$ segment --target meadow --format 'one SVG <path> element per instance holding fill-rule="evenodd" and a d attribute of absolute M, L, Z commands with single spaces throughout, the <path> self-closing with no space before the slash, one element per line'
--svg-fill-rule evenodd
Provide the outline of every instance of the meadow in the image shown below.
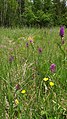
<path fill-rule="evenodd" d="M 7 28 L 0 28 L 0 119 L 66 119 L 67 117 L 67 30 L 65 27 L 65 33 L 64 40 L 62 43 L 59 34 L 59 27 L 55 28 L 51 28 L 25 28 L 21 29 L 17 28 L 13 29 Z"/>

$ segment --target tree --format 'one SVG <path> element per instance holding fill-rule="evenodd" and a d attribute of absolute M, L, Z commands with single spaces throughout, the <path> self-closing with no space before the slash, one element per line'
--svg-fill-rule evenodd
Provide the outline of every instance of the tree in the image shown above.
<path fill-rule="evenodd" d="M 7 0 L 7 9 L 6 14 L 5 25 L 9 26 L 13 26 L 15 24 L 17 15 L 17 9 L 18 5 L 16 1 L 17 0 Z"/>
<path fill-rule="evenodd" d="M 6 10 L 5 7 L 5 0 L 2 1 L 0 0 L 0 25 L 3 26 L 4 24 L 5 11 Z"/>
<path fill-rule="evenodd" d="M 22 23 L 22 18 L 25 8 L 25 0 L 17 0 L 18 4 L 18 8 L 17 12 L 18 18 L 18 22 L 21 27 Z"/>
<path fill-rule="evenodd" d="M 36 25 L 43 26 L 58 25 L 63 24 L 67 26 L 67 9 L 66 2 L 67 0 L 0 0 L 0 26 L 16 26 L 18 25 L 22 27 L 22 26 L 26 25 L 30 26 L 31 24 L 31 26 Z"/>
<path fill-rule="evenodd" d="M 33 0 L 33 11 L 36 13 L 37 10 L 42 10 L 43 8 L 43 1 L 41 0 Z"/>
<path fill-rule="evenodd" d="M 64 17 L 64 15 L 66 11 L 66 4 L 65 6 L 66 2 L 65 0 L 60 1 L 62 0 L 53 0 L 53 13 L 54 23 L 55 25 L 59 25 L 62 24 Z"/>

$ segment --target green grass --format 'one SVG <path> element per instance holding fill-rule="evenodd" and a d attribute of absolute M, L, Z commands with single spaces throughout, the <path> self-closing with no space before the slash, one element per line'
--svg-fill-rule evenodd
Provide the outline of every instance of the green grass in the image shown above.
<path fill-rule="evenodd" d="M 67 68 L 67 46 L 66 48 L 67 42 L 67 29 L 65 29 L 65 35 L 64 39 L 65 43 L 63 44 L 61 43 L 61 39 L 59 35 L 59 28 L 54 28 L 50 29 L 46 28 L 39 29 L 33 28 L 25 28 L 21 29 L 17 28 L 17 29 L 4 28 L 0 28 L 0 119 L 49 119 L 66 119 L 67 117 Z M 56 66 L 56 70 L 53 74 L 50 70 L 50 66 L 53 62 Z M 53 84 L 55 85 L 51 87 L 49 83 L 51 82 L 55 83 Z M 22 89 L 23 90 L 27 91 L 23 94 L 21 93 Z M 44 78 L 48 78 L 48 82 L 43 80 Z M 37 51 L 40 48 L 42 48 L 42 52 Z M 32 44 L 28 39 L 33 40 Z M 28 43 L 28 47 L 27 48 L 26 43 Z M 18 101 L 16 105 L 16 100 Z"/>

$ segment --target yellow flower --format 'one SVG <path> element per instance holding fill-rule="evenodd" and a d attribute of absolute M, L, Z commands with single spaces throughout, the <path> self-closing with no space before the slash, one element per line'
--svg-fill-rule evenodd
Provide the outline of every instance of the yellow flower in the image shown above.
<path fill-rule="evenodd" d="M 28 40 L 31 40 L 32 39 L 33 41 L 33 37 L 31 35 L 30 37 L 29 35 Z"/>
<path fill-rule="evenodd" d="M 24 90 L 22 90 L 21 93 L 24 94 L 27 92 Z"/>
<path fill-rule="evenodd" d="M 18 99 L 15 99 L 15 104 L 18 105 L 19 103 Z"/>
<path fill-rule="evenodd" d="M 32 36 L 29 36 L 28 39 L 30 42 L 30 43 L 34 43 L 32 42 L 34 41 Z"/>
<path fill-rule="evenodd" d="M 42 79 L 45 81 L 50 80 L 47 78 Z"/>
<path fill-rule="evenodd" d="M 49 83 L 51 87 L 55 85 L 53 84 L 55 83 L 51 82 Z"/>

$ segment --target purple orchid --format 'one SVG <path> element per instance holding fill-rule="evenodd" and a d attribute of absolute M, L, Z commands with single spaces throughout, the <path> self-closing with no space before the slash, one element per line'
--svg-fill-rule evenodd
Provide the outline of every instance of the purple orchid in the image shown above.
<path fill-rule="evenodd" d="M 53 74 L 56 70 L 56 65 L 55 64 L 51 64 L 50 69 Z"/>
<path fill-rule="evenodd" d="M 42 48 L 38 48 L 39 53 L 42 53 Z"/>
<path fill-rule="evenodd" d="M 27 41 L 26 46 L 27 48 L 29 45 Z"/>
<path fill-rule="evenodd" d="M 64 27 L 62 25 L 60 28 L 60 36 L 63 37 L 64 35 Z"/>
<path fill-rule="evenodd" d="M 14 56 L 10 56 L 9 61 L 11 64 L 14 59 Z"/>

